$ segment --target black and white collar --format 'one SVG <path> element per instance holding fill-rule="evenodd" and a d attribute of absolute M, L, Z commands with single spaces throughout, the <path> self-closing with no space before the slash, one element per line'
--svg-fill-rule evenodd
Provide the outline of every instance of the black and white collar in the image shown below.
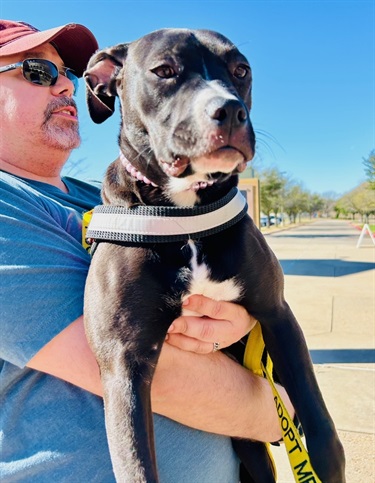
<path fill-rule="evenodd" d="M 185 240 L 189 238 L 200 238 L 218 233 L 235 224 L 247 213 L 247 201 L 237 188 L 232 188 L 228 194 L 216 202 L 208 205 L 191 207 L 136 206 L 129 208 L 120 206 L 102 205 L 95 207 L 87 232 L 87 238 L 99 241 L 109 241 L 143 243 L 161 243 Z"/>

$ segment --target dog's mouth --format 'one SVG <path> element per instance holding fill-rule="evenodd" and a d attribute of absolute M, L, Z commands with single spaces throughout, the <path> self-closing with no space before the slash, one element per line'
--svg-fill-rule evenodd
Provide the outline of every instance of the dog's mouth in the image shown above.
<path fill-rule="evenodd" d="M 161 165 L 164 172 L 170 177 L 177 177 L 184 173 L 187 168 L 190 164 L 190 158 L 186 156 L 179 155 L 175 155 L 173 161 L 171 162 L 161 161 Z"/>
<path fill-rule="evenodd" d="M 234 173 L 242 172 L 246 167 L 247 160 L 244 154 L 236 148 L 229 146 L 225 146 L 206 154 L 191 159 L 191 164 L 194 171 L 208 173 L 208 174 L 215 173 L 229 174 Z"/>
<path fill-rule="evenodd" d="M 175 155 L 172 162 L 161 161 L 161 165 L 164 172 L 170 177 L 179 177 L 190 167 L 190 173 L 201 173 L 207 175 L 215 173 L 224 173 L 222 174 L 238 173 L 244 171 L 246 168 L 247 161 L 245 155 L 239 150 L 230 146 L 225 146 L 208 153 L 190 158 L 184 155 Z"/>

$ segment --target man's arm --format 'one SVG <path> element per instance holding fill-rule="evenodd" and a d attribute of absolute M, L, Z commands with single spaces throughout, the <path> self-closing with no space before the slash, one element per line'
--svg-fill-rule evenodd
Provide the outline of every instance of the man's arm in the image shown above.
<path fill-rule="evenodd" d="M 155 376 L 152 387 L 152 402 L 154 411 L 189 426 L 206 431 L 235 437 L 239 437 L 264 441 L 278 441 L 282 436 L 271 389 L 268 381 L 255 375 L 219 351 L 211 354 L 203 355 L 184 351 L 165 344 Z M 294 411 L 284 389 L 279 386 L 279 393 L 293 416 Z"/>
<path fill-rule="evenodd" d="M 215 433 L 266 441 L 273 441 L 279 439 L 281 435 L 272 394 L 267 381 L 254 375 L 220 352 L 208 354 L 198 354 L 180 349 L 169 344 L 164 344 L 155 375 L 152 387 L 152 399 L 153 411 L 192 427 Z M 102 397 L 102 388 L 97 364 L 86 339 L 83 323 L 83 317 L 80 317 L 60 333 L 40 350 L 28 363 L 28 367 L 53 375 Z M 284 390 L 280 387 L 280 393 L 293 415 L 293 410 Z"/>

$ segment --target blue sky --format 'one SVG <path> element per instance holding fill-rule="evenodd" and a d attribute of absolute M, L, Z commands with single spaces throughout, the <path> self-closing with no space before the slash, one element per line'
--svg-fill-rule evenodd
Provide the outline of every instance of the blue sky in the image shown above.
<path fill-rule="evenodd" d="M 165 27 L 206 28 L 219 31 L 236 43 L 252 64 L 254 81 L 252 120 L 259 137 L 255 165 L 260 168 L 276 167 L 312 192 L 321 193 L 333 192 L 340 194 L 352 189 L 365 179 L 362 161 L 375 146 L 375 0 L 349 0 L 334 1 L 230 0 L 164 1 L 66 0 L 62 1 L 0 0 L 1 18 L 27 21 L 41 30 L 72 22 L 84 24 L 94 32 L 101 48 L 134 40 L 150 31 Z M 86 110 L 83 80 L 77 98 L 81 124 L 82 146 L 71 155 L 70 174 L 76 173 L 74 166 L 79 161 L 80 177 L 101 179 L 107 166 L 118 155 L 117 138 L 120 122 L 118 113 L 99 127 L 91 121 Z"/>

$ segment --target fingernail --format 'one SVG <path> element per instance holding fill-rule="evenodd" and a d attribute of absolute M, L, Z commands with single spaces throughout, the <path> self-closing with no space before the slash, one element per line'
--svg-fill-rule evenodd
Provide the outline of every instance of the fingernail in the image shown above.
<path fill-rule="evenodd" d="M 167 333 L 168 332 L 172 332 L 174 329 L 174 325 L 172 324 L 168 329 Z"/>
<path fill-rule="evenodd" d="M 165 338 L 165 342 L 166 341 L 169 339 L 169 335 L 167 334 Z"/>
<path fill-rule="evenodd" d="M 182 305 L 185 306 L 189 304 L 189 298 L 188 298 L 186 299 L 182 302 Z"/>

